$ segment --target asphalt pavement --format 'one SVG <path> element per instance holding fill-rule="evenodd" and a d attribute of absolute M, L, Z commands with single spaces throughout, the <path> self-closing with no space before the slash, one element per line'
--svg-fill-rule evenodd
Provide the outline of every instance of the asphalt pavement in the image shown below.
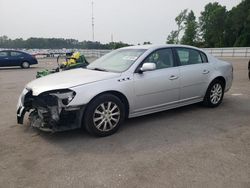
<path fill-rule="evenodd" d="M 118 132 L 110 137 L 100 138 L 91 137 L 82 129 L 52 134 L 39 131 L 30 127 L 26 116 L 25 125 L 16 125 L 16 106 L 18 97 L 26 83 L 35 78 L 36 72 L 46 67 L 50 68 L 56 66 L 55 60 L 51 59 L 39 60 L 39 65 L 26 70 L 18 68 L 0 68 L 0 118 L 0 187 L 33 187 L 42 188 L 47 187 L 126 187 L 130 188 L 139 187 L 149 188 L 160 187 L 178 187 L 235 188 L 250 188 L 250 83 L 247 70 L 248 59 L 225 59 L 233 63 L 234 69 L 234 82 L 230 91 L 226 93 L 222 105 L 214 109 L 204 107 L 198 104 L 127 120 Z"/>

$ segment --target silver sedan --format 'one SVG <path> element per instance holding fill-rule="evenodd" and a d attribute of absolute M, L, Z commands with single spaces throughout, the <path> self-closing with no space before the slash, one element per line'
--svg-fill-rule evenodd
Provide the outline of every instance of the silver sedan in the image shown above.
<path fill-rule="evenodd" d="M 107 136 L 115 133 L 126 118 L 131 118 L 174 108 L 200 102 L 209 107 L 216 107 L 220 105 L 223 99 L 224 93 L 229 90 L 232 84 L 233 76 L 233 68 L 231 64 L 227 62 L 219 60 L 203 51 L 195 47 L 179 45 L 162 45 L 154 46 L 150 45 L 148 46 L 136 46 L 123 48 L 113 51 L 90 64 L 86 69 L 81 68 L 57 73 L 37 79 L 27 84 L 22 93 L 19 99 L 17 107 L 17 115 L 18 123 L 22 124 L 25 112 L 29 112 L 29 118 L 32 126 L 45 131 L 50 131 L 54 132 L 85 127 L 88 132 L 96 136 Z"/>

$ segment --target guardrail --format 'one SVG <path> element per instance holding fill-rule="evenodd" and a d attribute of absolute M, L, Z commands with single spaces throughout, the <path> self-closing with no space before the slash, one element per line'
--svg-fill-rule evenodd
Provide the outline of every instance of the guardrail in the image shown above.
<path fill-rule="evenodd" d="M 89 49 L 19 49 L 26 52 L 27 52 L 31 54 L 37 55 L 38 58 L 47 57 L 57 57 L 58 55 L 65 54 L 70 51 L 78 51 L 85 55 L 87 57 L 93 57 L 98 58 L 110 52 L 111 50 L 90 49 Z M 203 48 L 203 50 L 211 54 L 216 57 L 231 57 L 246 58 L 250 58 L 250 47 L 236 47 L 238 48 L 231 47 L 233 48 Z"/>
<path fill-rule="evenodd" d="M 203 50 L 211 54 L 216 57 L 238 57 L 247 58 L 249 57 L 250 59 L 250 47 L 242 47 L 238 48 L 204 48 Z"/>
<path fill-rule="evenodd" d="M 250 59 L 250 47 L 245 47 L 241 48 L 203 48 L 203 50 L 207 52 L 216 57 L 232 57 L 247 58 L 249 57 Z M 111 51 L 112 50 L 78 50 L 81 52 L 87 57 L 100 57 Z"/>

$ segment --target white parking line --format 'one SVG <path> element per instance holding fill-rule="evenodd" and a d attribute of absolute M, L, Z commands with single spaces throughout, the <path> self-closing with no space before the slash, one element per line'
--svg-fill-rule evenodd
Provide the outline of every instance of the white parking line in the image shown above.
<path fill-rule="evenodd" d="M 240 93 L 235 93 L 230 95 L 234 96 L 242 96 L 244 94 Z"/>

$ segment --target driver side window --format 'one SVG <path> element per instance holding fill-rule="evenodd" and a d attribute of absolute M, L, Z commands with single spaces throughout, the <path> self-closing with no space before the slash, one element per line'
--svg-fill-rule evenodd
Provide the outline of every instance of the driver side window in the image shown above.
<path fill-rule="evenodd" d="M 0 53 L 0 57 L 7 57 L 8 55 L 8 53 L 4 51 L 3 51 L 1 52 Z"/>
<path fill-rule="evenodd" d="M 172 50 L 170 49 L 159 49 L 161 50 L 157 50 L 149 55 L 144 61 L 144 63 L 155 63 L 156 65 L 156 69 L 162 69 L 172 67 L 174 66 L 174 62 Z"/>

